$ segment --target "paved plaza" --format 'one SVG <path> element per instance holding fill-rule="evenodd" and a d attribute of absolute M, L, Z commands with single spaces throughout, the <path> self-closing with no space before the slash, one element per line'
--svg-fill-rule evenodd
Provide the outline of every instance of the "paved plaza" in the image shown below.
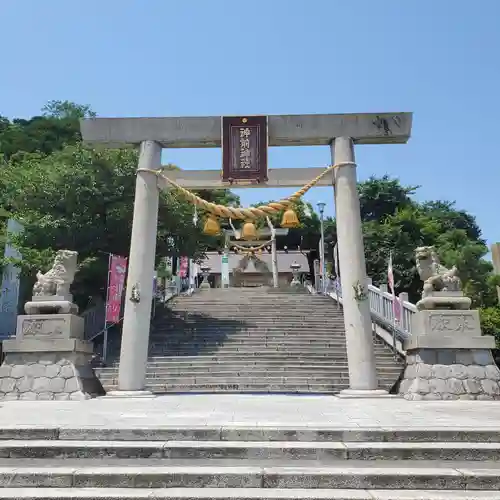
<path fill-rule="evenodd" d="M 2 402 L 0 408 L 0 429 L 31 427 L 65 428 L 92 427 L 104 428 L 185 427 L 257 426 L 264 427 L 355 428 L 384 429 L 396 428 L 435 429 L 500 429 L 500 403 L 490 401 L 407 401 L 399 398 L 343 399 L 332 396 L 242 395 L 171 395 L 152 398 L 123 399 L 106 397 L 84 401 L 36 401 L 22 401 Z"/>

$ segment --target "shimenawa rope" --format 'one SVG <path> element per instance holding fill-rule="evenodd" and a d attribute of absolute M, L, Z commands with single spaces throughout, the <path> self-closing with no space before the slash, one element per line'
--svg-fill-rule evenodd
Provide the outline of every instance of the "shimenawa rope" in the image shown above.
<path fill-rule="evenodd" d="M 340 162 L 340 163 L 329 166 L 319 175 L 290 196 L 277 202 L 272 202 L 266 205 L 255 207 L 242 208 L 234 207 L 228 207 L 206 201 L 192 192 L 184 188 L 163 174 L 162 170 L 156 170 L 144 168 L 137 169 L 138 172 L 147 172 L 152 173 L 162 178 L 181 193 L 187 200 L 209 213 L 219 217 L 248 220 L 253 220 L 283 211 L 291 206 L 322 179 L 327 174 L 337 168 L 350 165 L 355 166 L 355 162 Z"/>

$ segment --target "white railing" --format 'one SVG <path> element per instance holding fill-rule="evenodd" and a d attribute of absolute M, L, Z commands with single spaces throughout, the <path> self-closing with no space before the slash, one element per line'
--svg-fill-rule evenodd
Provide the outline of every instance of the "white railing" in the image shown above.
<path fill-rule="evenodd" d="M 407 338 L 412 334 L 412 317 L 417 311 L 416 306 L 408 301 L 408 293 L 402 293 L 398 296 L 401 312 L 399 320 L 394 317 L 394 309 L 393 304 L 394 298 L 392 294 L 388 293 L 386 285 L 382 285 L 378 288 L 370 283 L 368 286 L 369 294 L 370 309 L 373 315 L 385 325 L 395 328 L 398 333 L 398 337 Z"/>
<path fill-rule="evenodd" d="M 379 287 L 369 284 L 368 287 L 368 298 L 373 321 L 375 325 L 374 332 L 381 337 L 399 353 L 404 354 L 403 343 L 412 333 L 412 317 L 417 311 L 416 306 L 408 301 L 408 294 L 402 293 L 398 296 L 401 312 L 399 321 L 394 317 L 393 300 L 392 294 L 388 293 L 386 284 Z M 342 305 L 342 290 L 336 281 L 329 281 L 327 288 L 327 295 L 331 297 Z"/>

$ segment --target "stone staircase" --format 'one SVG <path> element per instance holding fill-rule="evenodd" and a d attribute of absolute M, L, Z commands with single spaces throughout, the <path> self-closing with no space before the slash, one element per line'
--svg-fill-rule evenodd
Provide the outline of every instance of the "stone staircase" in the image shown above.
<path fill-rule="evenodd" d="M 215 289 L 196 293 L 190 297 L 178 297 L 171 302 L 168 307 L 158 312 L 150 337 L 150 355 L 147 368 L 147 388 L 155 393 L 182 392 L 323 393 L 337 393 L 348 387 L 348 371 L 342 310 L 338 310 L 331 299 L 304 293 L 290 293 L 262 288 L 254 289 L 234 288 L 227 290 Z M 402 369 L 402 363 L 394 358 L 392 351 L 383 343 L 375 341 L 378 373 L 381 387 L 389 391 L 398 379 Z M 108 366 L 98 369 L 97 373 L 106 390 L 117 389 L 117 361 Z"/>
<path fill-rule="evenodd" d="M 110 427 L 28 427 L 0 429 L 0 499 L 100 499 L 233 500 L 290 500 L 295 499 L 322 500 L 493 500 L 500 499 L 500 431 L 495 429 L 469 430 L 435 430 L 356 428 L 205 427 L 201 428 L 173 427 L 121 428 L 116 424 Z"/>

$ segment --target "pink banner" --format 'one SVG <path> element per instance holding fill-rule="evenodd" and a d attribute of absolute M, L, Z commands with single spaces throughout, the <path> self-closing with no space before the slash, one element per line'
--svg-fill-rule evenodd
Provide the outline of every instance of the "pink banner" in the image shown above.
<path fill-rule="evenodd" d="M 109 269 L 109 275 L 106 306 L 106 322 L 113 323 L 117 323 L 120 319 L 122 297 L 127 266 L 127 258 L 115 255 L 111 255 Z"/>
<path fill-rule="evenodd" d="M 397 324 L 401 324 L 402 316 L 402 305 L 400 299 L 394 295 L 393 298 L 393 313 L 395 321 Z"/>
<path fill-rule="evenodd" d="M 179 274 L 180 278 L 187 278 L 189 260 L 188 257 L 182 256 L 184 257 L 180 257 Z"/>

